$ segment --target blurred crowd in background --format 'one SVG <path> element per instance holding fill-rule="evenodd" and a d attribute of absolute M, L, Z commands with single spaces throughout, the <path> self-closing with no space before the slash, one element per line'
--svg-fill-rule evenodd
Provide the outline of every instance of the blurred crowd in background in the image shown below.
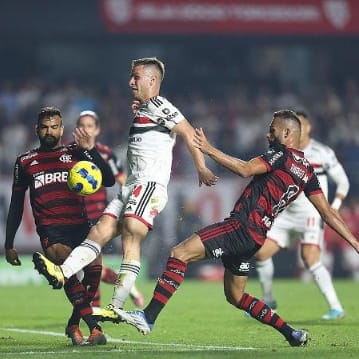
<path fill-rule="evenodd" d="M 348 80 L 342 89 L 324 86 L 315 94 L 309 92 L 307 96 L 289 91 L 278 91 L 268 86 L 260 86 L 252 92 L 253 82 L 250 87 L 243 83 L 222 83 L 220 76 L 213 79 L 215 89 L 196 83 L 193 92 L 189 91 L 182 92 L 180 87 L 175 91 L 171 90 L 170 99 L 196 127 L 203 127 L 211 141 L 227 152 L 247 159 L 263 151 L 267 145 L 265 136 L 273 111 L 285 108 L 308 111 L 313 123 L 312 136 L 334 148 L 351 180 L 351 196 L 357 197 L 359 193 L 358 179 L 359 157 L 359 87 L 356 82 Z M 69 81 L 50 83 L 40 78 L 31 78 L 16 82 L 7 81 L 0 84 L 0 174 L 10 176 L 16 155 L 36 145 L 37 140 L 34 130 L 38 110 L 45 105 L 55 105 L 62 111 L 66 133 L 65 141 L 71 141 L 71 133 L 78 115 L 84 109 L 94 110 L 100 115 L 102 131 L 101 141 L 120 151 L 125 149 L 128 131 L 131 120 L 130 104 L 131 100 L 125 84 L 96 86 L 75 81 Z M 175 161 L 174 176 L 180 176 L 192 172 L 192 164 L 180 144 L 175 151 Z M 217 73 L 214 67 L 211 72 Z"/>

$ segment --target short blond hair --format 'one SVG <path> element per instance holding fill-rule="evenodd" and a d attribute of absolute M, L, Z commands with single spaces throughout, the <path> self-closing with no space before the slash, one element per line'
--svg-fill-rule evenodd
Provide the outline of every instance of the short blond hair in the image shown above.
<path fill-rule="evenodd" d="M 161 61 L 156 57 L 149 57 L 145 58 L 142 58 L 134 60 L 132 62 L 131 70 L 135 69 L 133 68 L 140 65 L 147 66 L 154 66 L 156 67 L 160 74 L 160 80 L 162 81 L 164 77 L 165 73 L 165 67 L 163 62 Z"/>

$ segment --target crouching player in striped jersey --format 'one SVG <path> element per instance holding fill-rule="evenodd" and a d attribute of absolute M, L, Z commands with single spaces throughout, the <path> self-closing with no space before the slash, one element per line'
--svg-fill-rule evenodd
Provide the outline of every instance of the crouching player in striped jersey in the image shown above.
<path fill-rule="evenodd" d="M 347 241 L 358 253 L 359 243 L 350 231 L 337 211 L 331 208 L 323 193 L 313 168 L 305 158 L 303 152 L 298 150 L 301 130 L 301 124 L 295 113 L 289 110 L 283 110 L 274 113 L 267 137 L 270 147 L 266 153 L 247 162 L 227 155 L 209 144 L 202 130 L 197 128 L 194 140 L 197 147 L 214 160 L 234 173 L 242 177 L 254 176 L 236 203 L 229 217 L 222 222 L 210 225 L 198 231 L 172 249 L 164 272 L 157 282 L 152 299 L 144 310 L 128 311 L 118 311 L 119 316 L 127 323 L 134 326 L 143 334 L 147 334 L 153 329 L 156 319 L 183 281 L 187 266 L 191 262 L 209 258 L 221 258 L 225 268 L 224 277 L 224 291 L 228 302 L 236 308 L 243 310 L 262 323 L 271 326 L 282 334 L 291 346 L 306 346 L 309 336 L 307 331 L 293 328 L 263 301 L 244 291 L 250 267 L 249 261 L 261 247 L 266 239 L 266 234 L 277 215 L 281 212 L 303 192 L 319 212 L 323 220 Z"/>

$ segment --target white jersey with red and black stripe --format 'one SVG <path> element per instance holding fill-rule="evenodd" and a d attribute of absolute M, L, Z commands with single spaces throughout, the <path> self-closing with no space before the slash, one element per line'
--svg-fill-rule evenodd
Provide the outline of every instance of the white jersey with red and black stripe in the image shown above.
<path fill-rule="evenodd" d="M 170 178 L 172 163 L 172 152 L 176 137 L 175 133 L 172 132 L 173 127 L 184 119 L 183 114 L 165 98 L 160 96 L 156 96 L 143 103 L 136 112 L 130 129 L 127 156 L 127 175 L 127 185 L 152 181 L 162 185 L 166 187 Z"/>
<path fill-rule="evenodd" d="M 336 192 L 346 196 L 349 188 L 348 179 L 344 170 L 337 158 L 334 151 L 329 147 L 312 138 L 307 146 L 303 151 L 306 158 L 314 169 L 319 181 L 324 194 L 328 198 L 328 176 L 336 185 Z M 293 206 L 292 211 L 295 209 L 302 213 L 307 213 L 307 210 L 314 215 L 319 216 L 319 214 L 305 196 L 302 193 L 291 206 Z"/>
<path fill-rule="evenodd" d="M 302 244 L 310 244 L 322 247 L 324 238 L 323 233 L 323 222 L 319 213 L 302 192 L 296 200 L 289 205 L 277 218 L 274 222 L 272 228 L 268 231 L 267 236 L 278 244 L 282 248 L 290 247 L 292 240 L 299 239 Z M 336 193 L 346 196 L 349 189 L 349 182 L 346 174 L 342 166 L 338 160 L 333 150 L 327 146 L 313 139 L 311 139 L 304 151 L 304 155 L 308 161 L 313 167 L 325 196 L 328 196 L 328 176 L 336 185 Z"/>

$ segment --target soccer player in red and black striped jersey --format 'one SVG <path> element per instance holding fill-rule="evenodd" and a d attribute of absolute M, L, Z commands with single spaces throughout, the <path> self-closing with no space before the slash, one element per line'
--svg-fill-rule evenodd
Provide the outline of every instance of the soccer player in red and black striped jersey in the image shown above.
<path fill-rule="evenodd" d="M 85 110 L 80 113 L 76 123 L 77 127 L 85 129 L 93 140 L 93 144 L 101 155 L 104 160 L 108 163 L 119 186 L 124 186 L 126 179 L 126 175 L 123 167 L 120 161 L 111 148 L 95 140 L 101 133 L 100 119 L 97 113 L 91 110 Z M 104 210 L 108 204 L 106 187 L 102 186 L 98 191 L 91 195 L 85 196 L 85 201 L 88 217 L 94 225 L 102 215 Z M 106 283 L 111 284 L 115 284 L 117 279 L 117 273 L 111 268 L 103 265 L 101 280 Z M 134 283 L 130 291 L 130 297 L 136 306 L 140 308 L 143 306 L 143 296 Z M 96 293 L 92 303 L 93 307 L 100 307 L 100 288 Z"/>
<path fill-rule="evenodd" d="M 93 161 L 101 170 L 103 178 L 103 185 L 112 186 L 115 182 L 111 169 L 101 156 L 93 145 L 91 137 L 84 129 L 76 128 L 73 134 L 75 143 L 67 146 L 61 144 L 64 128 L 60 110 L 54 107 L 44 107 L 39 112 L 36 128 L 36 132 L 40 142 L 40 146 L 17 157 L 15 165 L 11 201 L 7 218 L 5 247 L 6 253 L 6 260 L 13 265 L 21 265 L 17 252 L 14 246 L 14 239 L 22 218 L 25 195 L 28 188 L 30 192 L 30 200 L 37 231 L 41 241 L 41 245 L 46 255 L 57 263 L 62 263 L 71 251 L 86 238 L 90 228 L 83 197 L 69 190 L 67 186 L 67 178 L 69 169 L 77 162 L 81 160 Z M 84 319 L 90 330 L 89 344 L 103 344 L 107 341 L 99 325 L 92 317 L 92 310 L 89 299 L 93 296 L 97 289 L 100 279 L 102 266 L 100 258 L 84 269 L 82 284 L 74 274 L 64 287 L 67 296 L 74 307 L 65 332 L 72 340 L 73 344 L 84 344 L 84 339 L 79 327 L 80 318 Z"/>
<path fill-rule="evenodd" d="M 254 176 L 236 203 L 229 217 L 223 221 L 207 226 L 172 248 L 165 270 L 157 282 L 152 299 L 144 311 L 117 311 L 121 319 L 134 326 L 145 335 L 150 332 L 159 314 L 183 281 L 188 263 L 208 258 L 220 258 L 225 268 L 224 279 L 224 290 L 227 301 L 235 307 L 245 311 L 260 322 L 271 326 L 280 332 L 292 346 L 303 346 L 307 344 L 309 335 L 305 330 L 296 330 L 287 323 L 263 301 L 245 292 L 245 287 L 250 267 L 250 260 L 266 240 L 266 234 L 278 214 L 283 211 L 302 191 L 319 212 L 323 220 L 347 241 L 359 253 L 359 243 L 350 231 L 338 212 L 332 209 L 325 197 L 313 168 L 305 158 L 304 153 L 298 150 L 301 130 L 301 124 L 295 113 L 289 110 L 283 110 L 274 113 L 267 137 L 270 145 L 269 150 L 262 155 L 247 161 L 229 156 L 209 144 L 202 130 L 197 128 L 194 140 L 195 146 L 214 160 L 234 173 L 242 177 Z"/>

